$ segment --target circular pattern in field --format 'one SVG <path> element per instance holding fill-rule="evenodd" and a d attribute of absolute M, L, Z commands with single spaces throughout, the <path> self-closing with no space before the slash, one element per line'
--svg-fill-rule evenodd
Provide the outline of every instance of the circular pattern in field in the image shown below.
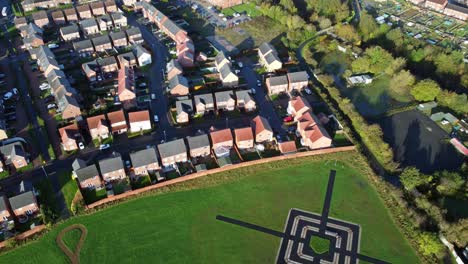
<path fill-rule="evenodd" d="M 63 229 L 57 236 L 56 241 L 59 247 L 65 254 L 70 260 L 72 264 L 79 264 L 80 262 L 79 254 L 87 235 L 87 230 L 85 226 L 81 224 L 73 224 Z M 79 240 L 73 252 L 70 249 L 65 243 L 63 239 L 64 235 L 71 231 L 76 229 L 80 231 L 81 233 Z"/>

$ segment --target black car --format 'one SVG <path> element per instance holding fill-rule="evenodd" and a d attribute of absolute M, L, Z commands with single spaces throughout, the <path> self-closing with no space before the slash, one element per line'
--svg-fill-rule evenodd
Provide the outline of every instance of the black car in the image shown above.
<path fill-rule="evenodd" d="M 54 96 L 47 96 L 44 100 L 45 103 L 50 103 L 55 101 L 55 100 Z"/>

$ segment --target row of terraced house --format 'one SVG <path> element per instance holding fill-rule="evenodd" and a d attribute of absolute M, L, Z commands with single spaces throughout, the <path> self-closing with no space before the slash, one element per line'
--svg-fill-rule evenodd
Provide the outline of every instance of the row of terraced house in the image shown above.
<path fill-rule="evenodd" d="M 410 0 L 408 1 L 416 5 L 419 5 L 432 10 L 464 21 L 468 20 L 468 9 L 467 7 L 460 4 L 455 3 L 451 3 L 450 4 L 448 0 Z"/>

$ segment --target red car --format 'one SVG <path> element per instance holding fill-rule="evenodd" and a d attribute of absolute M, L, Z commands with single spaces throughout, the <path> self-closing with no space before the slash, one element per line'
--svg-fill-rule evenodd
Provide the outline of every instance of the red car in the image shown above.
<path fill-rule="evenodd" d="M 293 117 L 291 116 L 287 116 L 283 118 L 283 122 L 289 122 L 293 121 Z"/>

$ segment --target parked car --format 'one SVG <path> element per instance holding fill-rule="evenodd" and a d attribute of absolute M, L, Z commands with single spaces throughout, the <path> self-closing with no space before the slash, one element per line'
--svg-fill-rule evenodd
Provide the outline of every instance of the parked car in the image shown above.
<path fill-rule="evenodd" d="M 131 167 L 131 164 L 129 160 L 125 160 L 125 165 L 127 169 Z"/>
<path fill-rule="evenodd" d="M 49 110 L 57 108 L 57 105 L 53 103 L 52 104 L 48 104 L 47 107 L 48 111 Z"/>
<path fill-rule="evenodd" d="M 283 118 L 283 122 L 284 122 L 288 123 L 286 122 L 292 122 L 293 121 L 293 117 L 291 116 L 287 116 Z"/>
<path fill-rule="evenodd" d="M 86 147 L 84 145 L 83 142 L 79 142 L 78 145 L 79 149 L 82 150 Z"/>
<path fill-rule="evenodd" d="M 151 95 L 151 99 L 154 100 L 156 99 L 156 96 L 153 92 Z"/>
<path fill-rule="evenodd" d="M 312 93 L 312 92 L 309 88 L 305 88 L 304 90 L 306 94 L 311 95 Z"/>
<path fill-rule="evenodd" d="M 101 144 L 99 147 L 100 150 L 104 150 L 110 148 L 110 145 L 108 144 Z"/>
<path fill-rule="evenodd" d="M 250 91 L 251 94 L 254 95 L 256 94 L 256 92 L 255 88 L 251 88 Z"/>
<path fill-rule="evenodd" d="M 8 100 L 12 98 L 13 97 L 13 93 L 12 92 L 8 92 L 4 94 L 3 98 L 4 100 Z"/>
<path fill-rule="evenodd" d="M 47 83 L 42 83 L 39 87 L 41 91 L 50 89 L 50 85 Z"/>
<path fill-rule="evenodd" d="M 243 66 L 243 63 L 242 62 L 238 62 L 239 69 L 240 68 L 244 67 Z"/>
<path fill-rule="evenodd" d="M 157 123 L 159 122 L 159 118 L 158 115 L 154 115 L 154 122 Z"/>
<path fill-rule="evenodd" d="M 13 88 L 12 91 L 14 95 L 18 95 L 19 92 L 17 88 Z"/>
<path fill-rule="evenodd" d="M 51 103 L 55 101 L 55 97 L 51 95 L 49 97 L 48 95 L 45 99 L 44 97 L 44 102 L 47 103 Z"/>

